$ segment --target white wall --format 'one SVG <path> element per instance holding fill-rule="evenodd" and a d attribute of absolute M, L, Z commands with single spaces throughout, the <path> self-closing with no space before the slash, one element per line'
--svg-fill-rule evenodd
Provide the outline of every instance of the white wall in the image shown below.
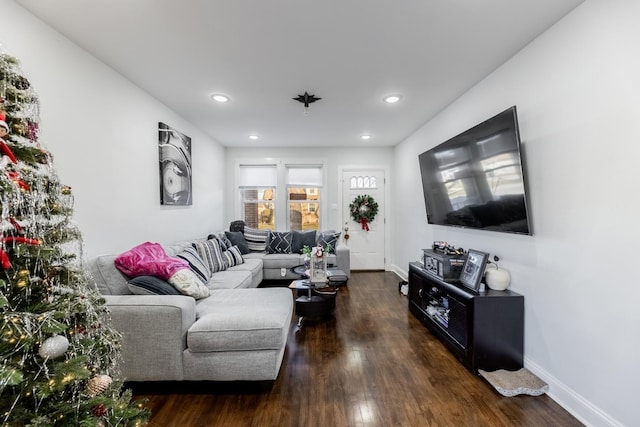
<path fill-rule="evenodd" d="M 83 233 L 86 257 L 120 251 L 147 240 L 166 243 L 188 238 L 205 236 L 208 232 L 223 228 L 224 149 L 174 112 L 11 1 L 0 0 L 3 22 L 0 28 L 0 40 L 6 53 L 19 58 L 24 72 L 40 96 L 41 108 L 41 142 L 54 154 L 54 164 L 62 182 L 72 187 L 75 198 L 74 217 Z M 193 175 L 193 205 L 186 207 L 160 206 L 157 128 L 159 120 L 192 137 Z"/>
<path fill-rule="evenodd" d="M 238 194 L 235 188 L 234 178 L 235 166 L 239 161 L 272 159 L 289 160 L 305 159 L 312 163 L 316 159 L 321 159 L 326 162 L 325 170 L 327 187 L 325 204 L 327 208 L 327 223 L 322 225 L 322 229 L 329 229 L 342 230 L 340 211 L 341 202 L 339 198 L 340 192 L 340 167 L 365 166 L 369 167 L 378 166 L 387 168 L 391 173 L 393 161 L 393 151 L 392 147 L 376 148 L 363 144 L 363 148 L 339 148 L 333 147 L 309 149 L 301 148 L 264 148 L 260 149 L 226 148 L 226 174 L 228 178 L 225 196 L 225 215 L 227 222 L 238 219 L 235 210 Z M 338 205 L 338 209 L 331 209 L 332 204 Z M 387 178 L 388 184 L 391 179 Z"/>
<path fill-rule="evenodd" d="M 406 275 L 407 263 L 417 259 L 418 250 L 437 239 L 499 255 L 512 274 L 511 289 L 525 295 L 525 365 L 551 384 L 550 394 L 589 425 L 638 425 L 638 356 L 640 348 L 640 282 L 635 266 L 640 238 L 638 193 L 640 145 L 640 25 L 640 3 L 635 0 L 587 0 L 586 2 L 395 148 L 393 232 L 396 268 Z M 521 135 L 526 156 L 534 233 L 532 237 L 430 226 L 426 222 L 417 155 L 514 104 L 518 107 Z"/>

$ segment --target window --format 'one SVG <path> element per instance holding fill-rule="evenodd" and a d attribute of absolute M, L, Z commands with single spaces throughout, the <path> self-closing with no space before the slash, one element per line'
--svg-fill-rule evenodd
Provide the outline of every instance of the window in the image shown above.
<path fill-rule="evenodd" d="M 318 165 L 306 165 L 302 166 L 286 165 L 287 174 L 286 183 L 287 189 L 288 217 L 289 229 L 301 231 L 306 230 L 320 230 L 320 217 L 322 177 L 322 166 Z"/>
<path fill-rule="evenodd" d="M 352 176 L 350 179 L 350 189 L 373 189 L 377 188 L 376 176 Z"/>
<path fill-rule="evenodd" d="M 277 169 L 276 165 L 240 165 L 238 185 L 241 204 L 241 215 L 247 226 L 254 228 L 275 230 Z"/>

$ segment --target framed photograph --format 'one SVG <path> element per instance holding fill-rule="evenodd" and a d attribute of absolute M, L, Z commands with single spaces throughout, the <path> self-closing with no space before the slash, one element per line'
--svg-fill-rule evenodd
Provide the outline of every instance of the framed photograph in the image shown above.
<path fill-rule="evenodd" d="M 469 249 L 467 256 L 460 275 L 460 280 L 464 286 L 476 292 L 481 292 L 481 281 L 488 258 L 489 254 L 471 249 Z"/>
<path fill-rule="evenodd" d="M 159 164 L 160 172 L 160 199 L 161 205 L 192 205 L 192 171 L 191 138 L 163 123 L 159 121 L 158 128 Z"/>

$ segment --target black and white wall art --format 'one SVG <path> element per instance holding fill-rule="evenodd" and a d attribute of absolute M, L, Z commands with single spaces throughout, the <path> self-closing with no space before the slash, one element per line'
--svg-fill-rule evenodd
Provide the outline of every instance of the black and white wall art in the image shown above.
<path fill-rule="evenodd" d="M 191 138 L 163 123 L 159 121 L 158 128 L 159 162 L 160 176 L 160 201 L 162 205 L 192 205 L 192 168 L 191 145 Z"/>

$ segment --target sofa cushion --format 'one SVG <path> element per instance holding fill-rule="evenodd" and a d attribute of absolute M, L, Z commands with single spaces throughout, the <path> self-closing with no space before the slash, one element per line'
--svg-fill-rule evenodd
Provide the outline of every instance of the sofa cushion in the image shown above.
<path fill-rule="evenodd" d="M 155 276 L 138 276 L 128 281 L 128 287 L 131 292 L 136 295 L 180 295 L 180 292 L 171 284 Z"/>
<path fill-rule="evenodd" d="M 270 254 L 263 257 L 262 261 L 265 269 L 274 269 L 287 268 L 287 269 L 303 264 L 303 259 L 301 254 Z"/>
<path fill-rule="evenodd" d="M 305 231 L 292 231 L 292 243 L 291 252 L 296 254 L 302 253 L 303 246 L 309 246 L 310 248 L 316 245 L 316 230 L 309 230 Z"/>
<path fill-rule="evenodd" d="M 247 271 L 251 272 L 252 276 L 255 277 L 261 273 L 263 269 L 263 263 L 261 258 L 257 258 L 243 257 L 243 263 L 229 268 L 227 271 Z"/>
<path fill-rule="evenodd" d="M 142 275 L 151 275 L 167 280 L 179 270 L 190 267 L 185 260 L 171 257 L 167 255 L 161 245 L 157 243 L 145 242 L 117 256 L 114 261 L 116 268 L 129 277 L 134 277 Z"/>
<path fill-rule="evenodd" d="M 128 287 L 127 282 L 130 278 L 126 276 L 115 267 L 114 261 L 117 255 L 105 255 L 99 256 L 87 264 L 88 265 L 89 270 L 96 282 L 96 285 L 101 294 L 106 295 L 131 295 L 131 292 Z"/>
<path fill-rule="evenodd" d="M 182 251 L 176 254 L 176 257 L 183 259 L 188 262 L 190 268 L 198 277 L 203 284 L 207 283 L 211 276 L 211 272 L 204 261 L 199 255 L 197 251 L 194 247 L 185 247 Z"/>
<path fill-rule="evenodd" d="M 227 267 L 231 267 L 242 264 L 244 261 L 241 253 L 237 246 L 232 246 L 227 250 L 223 252 L 225 263 Z"/>
<path fill-rule="evenodd" d="M 276 232 L 272 231 L 269 235 L 269 239 L 266 250 L 268 254 L 286 254 L 291 253 L 292 237 L 292 232 Z"/>
<path fill-rule="evenodd" d="M 193 245 L 197 251 L 198 255 L 202 258 L 209 269 L 210 273 L 214 273 L 225 270 L 227 266 L 226 266 L 219 241 L 216 239 L 210 239 L 200 242 L 195 242 Z"/>
<path fill-rule="evenodd" d="M 252 275 L 250 271 L 236 270 L 226 270 L 224 271 L 218 272 L 212 275 L 211 279 L 207 282 L 207 286 L 210 290 L 221 289 L 248 288 L 252 287 Z"/>
<path fill-rule="evenodd" d="M 225 234 L 232 244 L 233 245 L 237 246 L 240 251 L 241 255 L 247 254 L 250 252 L 248 244 L 242 232 L 237 231 L 235 232 L 225 232 Z"/>
<path fill-rule="evenodd" d="M 173 276 L 169 278 L 168 282 L 176 288 L 181 294 L 193 297 L 193 298 L 198 299 L 204 298 L 209 296 L 209 290 L 196 274 L 190 268 L 185 268 L 185 269 L 177 271 Z"/>
<path fill-rule="evenodd" d="M 332 230 L 328 230 L 322 232 L 318 234 L 317 239 L 317 244 L 325 248 L 329 246 L 330 253 L 334 254 L 338 239 L 342 232 L 336 232 Z"/>
<path fill-rule="evenodd" d="M 261 252 L 265 252 L 267 244 L 269 238 L 270 230 L 263 230 L 247 227 L 245 225 L 244 232 L 244 236 L 247 242 L 250 251 Z"/>
<path fill-rule="evenodd" d="M 279 349 L 289 331 L 293 301 L 290 291 L 285 288 L 263 288 L 261 289 L 234 289 L 213 291 L 210 297 L 197 302 L 196 309 L 198 319 L 189 329 L 187 337 L 188 348 L 192 352 L 210 352 Z"/>

